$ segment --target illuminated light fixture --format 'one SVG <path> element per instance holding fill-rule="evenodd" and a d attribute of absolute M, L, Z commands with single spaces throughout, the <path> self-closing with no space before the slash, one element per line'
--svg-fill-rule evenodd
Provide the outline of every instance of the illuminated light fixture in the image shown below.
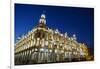
<path fill-rule="evenodd" d="M 62 43 L 59 45 L 62 46 Z"/>
<path fill-rule="evenodd" d="M 41 39 L 37 38 L 38 41 Z"/>
<path fill-rule="evenodd" d="M 55 53 L 57 53 L 57 50 L 55 48 Z"/>
<path fill-rule="evenodd" d="M 49 51 L 52 52 L 52 50 Z"/>
<path fill-rule="evenodd" d="M 43 47 L 42 49 L 41 47 L 40 51 L 44 51 Z"/>
<path fill-rule="evenodd" d="M 37 51 L 37 49 L 34 50 Z"/>

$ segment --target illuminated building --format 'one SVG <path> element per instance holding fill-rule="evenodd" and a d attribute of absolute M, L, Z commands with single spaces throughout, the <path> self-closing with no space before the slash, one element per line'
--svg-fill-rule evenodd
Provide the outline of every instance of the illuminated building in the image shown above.
<path fill-rule="evenodd" d="M 23 64 L 31 64 L 44 63 L 61 62 L 69 62 L 76 61 L 87 60 L 87 59 L 89 56 L 89 54 L 87 46 L 83 43 L 81 43 L 77 42 L 77 38 L 75 34 L 71 37 L 68 36 L 67 32 L 63 34 L 61 33 L 60 32 L 58 29 L 54 30 L 47 27 L 46 22 L 46 18 L 45 14 L 42 14 L 40 20 L 39 19 L 39 24 L 30 31 L 25 35 L 24 34 L 21 38 L 20 36 L 19 38 L 15 45 L 15 63 L 16 65 Z"/>

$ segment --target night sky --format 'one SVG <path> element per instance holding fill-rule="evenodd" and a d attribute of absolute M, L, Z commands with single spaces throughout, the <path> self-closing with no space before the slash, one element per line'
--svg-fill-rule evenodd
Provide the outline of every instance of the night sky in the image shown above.
<path fill-rule="evenodd" d="M 62 33 L 68 32 L 68 36 L 73 36 L 71 35 L 76 34 L 77 38 L 77 41 L 83 43 L 85 43 L 89 46 L 87 47 L 93 48 L 94 46 L 94 9 L 92 8 L 75 7 L 65 7 L 61 6 L 63 7 L 55 6 L 48 6 L 27 4 L 15 4 L 15 42 L 16 40 L 16 39 L 22 35 L 27 33 L 30 30 L 36 26 L 39 22 L 40 17 L 42 13 L 45 13 L 46 17 L 46 19 L 47 23 L 46 23 L 48 27 L 53 29 L 57 29 Z M 43 12 L 44 11 L 46 12 Z"/>

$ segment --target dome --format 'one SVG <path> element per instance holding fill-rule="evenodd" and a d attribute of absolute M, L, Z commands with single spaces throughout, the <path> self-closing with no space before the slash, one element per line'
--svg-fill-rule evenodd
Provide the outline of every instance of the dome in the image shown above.
<path fill-rule="evenodd" d="M 42 13 L 41 18 L 44 18 L 45 20 L 46 17 L 44 13 L 43 15 Z"/>

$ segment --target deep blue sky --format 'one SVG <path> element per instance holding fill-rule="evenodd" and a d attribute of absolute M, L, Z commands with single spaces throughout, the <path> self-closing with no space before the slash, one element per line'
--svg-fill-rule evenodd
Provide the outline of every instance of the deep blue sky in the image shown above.
<path fill-rule="evenodd" d="M 15 4 L 15 42 L 17 38 L 17 37 L 22 35 L 23 34 L 27 33 L 27 32 L 36 26 L 39 22 L 40 17 L 43 12 L 43 11 L 47 11 L 45 13 L 47 22 L 47 26 L 50 28 L 56 29 L 57 27 L 61 33 L 63 33 L 67 32 L 69 36 L 73 36 L 71 35 L 76 34 L 78 42 L 86 43 L 89 46 L 87 47 L 92 47 L 93 49 L 94 43 L 94 9 L 92 8 L 84 8 L 80 7 L 82 8 L 78 7 L 77 8 L 75 7 L 67 7 L 51 6 L 43 6 L 39 5 L 23 4 Z"/>

